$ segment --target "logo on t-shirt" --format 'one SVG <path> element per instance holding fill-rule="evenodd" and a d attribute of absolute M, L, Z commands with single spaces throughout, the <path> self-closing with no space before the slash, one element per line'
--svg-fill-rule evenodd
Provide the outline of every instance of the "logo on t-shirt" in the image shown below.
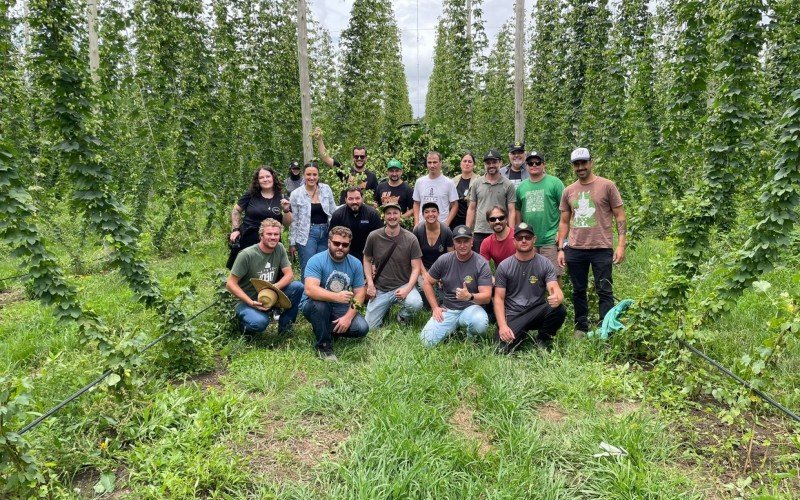
<path fill-rule="evenodd" d="M 471 275 L 467 275 L 464 279 L 463 281 L 467 284 L 473 283 L 474 279 Z"/>
<path fill-rule="evenodd" d="M 267 262 L 261 272 L 259 273 L 258 278 L 259 279 L 270 282 L 275 282 L 277 268 L 272 267 L 270 262 Z"/>
<path fill-rule="evenodd" d="M 526 192 L 525 209 L 526 213 L 544 212 L 544 190 L 532 190 Z"/>
<path fill-rule="evenodd" d="M 595 206 L 591 199 L 589 191 L 584 191 L 579 193 L 578 198 L 573 204 L 574 216 L 572 224 L 572 227 L 581 228 L 587 228 L 594 227 L 597 223 L 596 219 L 594 215 L 596 210 Z"/>
<path fill-rule="evenodd" d="M 350 288 L 351 281 L 349 276 L 345 273 L 340 271 L 334 270 L 328 277 L 325 286 L 326 289 L 332 292 L 340 292 L 346 290 Z"/>
<path fill-rule="evenodd" d="M 538 281 L 538 280 L 537 276 L 534 275 L 529 278 L 529 283 L 533 285 L 537 283 Z"/>

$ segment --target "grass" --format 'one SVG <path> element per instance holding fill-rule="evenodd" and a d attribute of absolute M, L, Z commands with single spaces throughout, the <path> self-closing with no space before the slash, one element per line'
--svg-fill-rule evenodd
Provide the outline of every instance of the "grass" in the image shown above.
<path fill-rule="evenodd" d="M 93 391 L 26 436 L 51 474 L 53 490 L 64 496 L 93 496 L 101 473 L 116 477 L 115 492 L 135 498 L 253 497 L 270 498 L 686 498 L 763 493 L 790 496 L 798 484 L 791 476 L 800 462 L 796 429 L 774 416 L 762 416 L 755 441 L 765 449 L 763 463 L 743 471 L 737 461 L 748 439 L 736 430 L 712 426 L 713 413 L 673 406 L 649 371 L 636 363 L 621 361 L 600 342 L 572 340 L 569 317 L 551 353 L 529 349 L 510 359 L 493 355 L 490 342 L 474 342 L 458 336 L 432 350 L 422 347 L 417 334 L 427 318 L 422 314 L 406 329 L 391 322 L 362 341 L 345 339 L 335 345 L 339 363 L 325 363 L 314 356 L 311 327 L 302 319 L 287 339 L 271 338 L 248 344 L 237 336 L 216 337 L 224 319 L 210 312 L 198 319 L 198 333 L 211 341 L 217 353 L 217 369 L 199 376 L 172 379 L 157 367 L 158 353 L 148 358 L 139 391 L 116 398 L 103 391 Z M 97 375 L 97 355 L 76 340 L 74 326 L 55 323 L 47 309 L 23 298 L 2 305 L 0 362 L 14 375 L 34 376 L 34 410 L 42 411 Z M 156 337 L 158 318 L 138 304 L 114 271 L 76 278 L 85 304 L 99 313 L 110 326 Z M 215 267 L 224 260 L 223 247 L 208 243 L 194 245 L 189 254 L 154 262 L 153 268 L 168 296 L 194 285 L 193 312 L 213 300 Z M 758 330 L 773 312 L 749 292 L 730 314 L 713 327 L 706 349 L 727 364 L 760 341 Z M 639 297 L 663 268 L 671 252 L 669 241 L 645 240 L 614 273 L 617 298 Z M 790 403 L 797 402 L 797 345 L 793 342 L 779 367 L 777 396 Z M 766 277 L 777 288 L 797 291 L 796 271 L 784 267 Z M 594 457 L 602 441 L 626 449 L 626 457 Z M 702 287 L 713 287 L 713 275 Z"/>

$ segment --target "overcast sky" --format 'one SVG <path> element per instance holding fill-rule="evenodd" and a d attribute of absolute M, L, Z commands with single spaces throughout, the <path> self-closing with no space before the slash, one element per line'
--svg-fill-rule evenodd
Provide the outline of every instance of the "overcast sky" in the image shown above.
<path fill-rule="evenodd" d="M 433 52 L 435 41 L 435 30 L 441 11 L 441 2 L 428 0 L 393 0 L 394 11 L 401 34 L 402 50 L 411 103 L 415 117 L 421 116 L 424 111 L 428 81 L 433 67 Z M 308 0 L 315 18 L 328 30 L 336 45 L 342 32 L 347 26 L 353 0 Z M 514 16 L 514 0 L 484 0 L 482 4 L 484 25 L 491 46 L 502 24 Z M 527 0 L 526 9 L 529 17 L 535 0 Z"/>

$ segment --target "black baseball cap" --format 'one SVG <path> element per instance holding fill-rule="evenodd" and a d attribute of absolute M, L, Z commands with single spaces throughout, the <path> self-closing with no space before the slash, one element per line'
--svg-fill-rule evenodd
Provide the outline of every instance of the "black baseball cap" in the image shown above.
<path fill-rule="evenodd" d="M 535 236 L 534 232 L 533 227 L 525 222 L 521 222 L 515 226 L 514 231 L 514 235 L 519 234 L 525 232 L 527 232 Z"/>
<path fill-rule="evenodd" d="M 523 151 L 524 153 L 525 147 L 525 146 L 524 142 L 513 142 L 515 143 L 511 143 L 508 147 L 508 152 L 510 153 L 518 151 Z"/>
<path fill-rule="evenodd" d="M 483 160 L 484 162 L 488 160 L 502 160 L 502 157 L 501 157 L 499 152 L 495 149 L 491 149 L 484 155 Z"/>
<path fill-rule="evenodd" d="M 290 161 L 289 168 L 290 170 L 297 169 L 301 168 L 300 167 L 299 161 L 295 160 L 291 162 Z"/>
<path fill-rule="evenodd" d="M 472 229 L 465 225 L 458 225 L 453 231 L 453 239 L 466 238 L 472 238 L 473 234 Z"/>

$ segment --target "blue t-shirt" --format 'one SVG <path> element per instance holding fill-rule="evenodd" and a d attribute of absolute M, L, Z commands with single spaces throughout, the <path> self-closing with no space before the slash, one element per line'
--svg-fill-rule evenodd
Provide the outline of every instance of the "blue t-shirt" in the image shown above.
<path fill-rule="evenodd" d="M 308 262 L 305 271 L 305 278 L 314 278 L 319 279 L 321 286 L 325 289 L 332 292 L 338 292 L 346 290 L 352 291 L 365 286 L 365 280 L 362 263 L 357 259 L 351 255 L 347 255 L 346 259 L 340 262 L 336 262 L 331 258 L 330 254 L 327 250 L 314 255 Z"/>

